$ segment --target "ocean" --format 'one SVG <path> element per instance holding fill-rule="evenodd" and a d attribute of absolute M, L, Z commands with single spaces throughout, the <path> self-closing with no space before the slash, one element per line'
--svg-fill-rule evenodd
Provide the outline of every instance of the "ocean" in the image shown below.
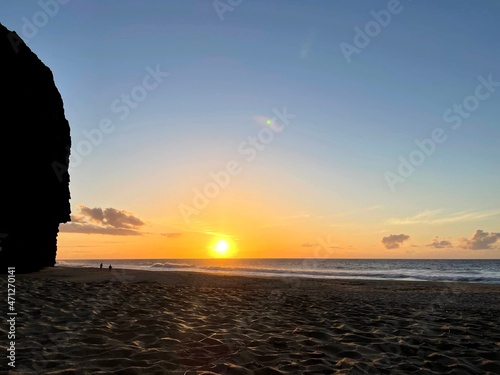
<path fill-rule="evenodd" d="M 373 259 L 369 260 L 359 259 L 134 259 L 107 259 L 105 260 L 58 260 L 56 266 L 65 267 L 99 267 L 101 261 L 105 269 L 111 264 L 114 268 L 135 270 L 204 272 L 235 275 L 260 276 L 299 277 L 333 279 L 396 280 L 419 281 L 462 282 L 500 284 L 500 260 L 401 260 Z"/>

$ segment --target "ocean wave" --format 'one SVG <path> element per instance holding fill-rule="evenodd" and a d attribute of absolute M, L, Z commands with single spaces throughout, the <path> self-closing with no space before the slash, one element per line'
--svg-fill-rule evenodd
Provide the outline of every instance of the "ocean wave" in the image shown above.
<path fill-rule="evenodd" d="M 262 268 L 229 267 L 213 266 L 196 268 L 201 272 L 224 273 L 257 276 L 261 275 L 283 277 L 319 278 L 334 279 L 353 279 L 376 280 L 425 281 L 464 282 L 470 282 L 494 284 L 500 284 L 500 277 L 492 276 L 483 276 L 468 274 L 469 275 L 459 274 L 448 275 L 438 274 L 418 274 L 411 272 L 406 273 L 402 272 L 384 272 L 362 271 L 340 271 L 340 272 L 324 270 L 319 271 L 289 270 L 285 270 Z"/>
<path fill-rule="evenodd" d="M 367 260 L 353 261 L 329 260 L 315 263 L 315 267 L 304 268 L 305 260 L 247 260 L 183 260 L 164 259 L 120 260 L 105 260 L 117 268 L 154 271 L 159 272 L 177 271 L 182 272 L 201 272 L 231 275 L 314 278 L 333 279 L 384 280 L 430 281 L 445 282 L 461 282 L 495 284 L 500 284 L 500 261 L 484 262 L 472 261 L 468 264 L 464 261 L 438 262 L 430 260 L 426 261 L 392 261 L 384 262 L 380 260 L 372 261 Z M 80 267 L 98 267 L 101 260 L 75 260 L 73 261 L 58 261 L 56 266 Z"/>
<path fill-rule="evenodd" d="M 195 266 L 190 264 L 178 263 L 165 262 L 163 263 L 158 262 L 153 264 L 149 267 L 154 268 L 195 268 Z"/>

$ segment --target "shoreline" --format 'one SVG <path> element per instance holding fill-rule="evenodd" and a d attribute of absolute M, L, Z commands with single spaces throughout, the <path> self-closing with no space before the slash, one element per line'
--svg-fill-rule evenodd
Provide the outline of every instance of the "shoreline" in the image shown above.
<path fill-rule="evenodd" d="M 433 285 L 465 286 L 470 285 L 483 286 L 487 286 L 500 289 L 500 284 L 471 281 L 430 280 L 392 279 L 359 278 L 339 277 L 316 277 L 274 274 L 273 275 L 243 274 L 235 274 L 230 272 L 218 271 L 209 271 L 155 270 L 143 270 L 123 268 L 112 268 L 111 272 L 107 267 L 82 267 L 62 266 L 46 267 L 39 272 L 22 274 L 18 274 L 18 276 L 31 278 L 46 278 L 63 279 L 81 282 L 93 282 L 108 281 L 114 278 L 119 281 L 123 278 L 122 274 L 132 278 L 127 281 L 149 281 L 169 283 L 175 279 L 184 281 L 201 278 L 204 279 L 212 277 L 226 277 L 239 279 L 239 281 L 247 279 L 266 280 L 270 283 L 276 282 L 278 287 L 281 283 L 286 284 L 311 284 L 311 286 L 321 285 L 359 283 L 373 285 L 381 283 L 393 283 Z"/>
<path fill-rule="evenodd" d="M 129 260 L 116 260 L 109 262 L 116 267 L 131 270 L 160 272 L 167 271 L 198 272 L 212 274 L 230 274 L 249 277 L 272 277 L 301 278 L 335 280 L 370 280 L 374 281 L 385 280 L 403 281 L 446 282 L 454 283 L 458 282 L 500 285 L 500 261 L 482 260 L 477 260 L 472 263 L 467 260 L 458 260 L 458 262 L 465 262 L 469 264 L 455 263 L 448 265 L 436 264 L 434 260 L 426 260 L 422 263 L 418 259 L 414 265 L 406 264 L 406 260 L 391 260 L 396 262 L 387 268 L 362 259 L 359 264 L 353 263 L 342 264 L 342 260 L 337 263 L 322 266 L 315 263 L 310 264 L 303 260 L 299 263 L 287 264 L 288 260 L 276 259 L 272 263 L 265 259 L 255 259 L 245 263 L 239 263 L 238 259 L 207 260 L 199 259 L 189 259 L 179 260 L 165 259 L 140 261 L 136 259 L 129 264 Z M 55 267 L 92 268 L 98 266 L 101 261 L 73 261 L 77 263 L 60 263 Z M 424 262 L 431 261 L 429 265 Z"/>
<path fill-rule="evenodd" d="M 365 374 L 394 373 L 457 374 L 500 373 L 500 328 L 497 323 L 500 312 L 500 285 L 490 284 L 419 281 L 320 279 L 236 276 L 182 271 L 144 271 L 120 269 L 53 267 L 37 273 L 16 275 L 16 308 L 19 313 L 16 328 L 16 372 L 9 373 L 61 375 L 72 374 L 170 374 L 174 375 L 255 374 L 287 375 L 300 374 Z M 6 349 L 6 326 L 0 326 L 0 350 Z"/>

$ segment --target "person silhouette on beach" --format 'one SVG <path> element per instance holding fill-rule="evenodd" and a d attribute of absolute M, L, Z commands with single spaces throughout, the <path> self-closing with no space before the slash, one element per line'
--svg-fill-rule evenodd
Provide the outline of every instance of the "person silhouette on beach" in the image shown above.
<path fill-rule="evenodd" d="M 110 264 L 108 268 L 109 268 L 109 272 L 110 271 L 112 270 L 112 266 Z"/>
<path fill-rule="evenodd" d="M 100 265 L 100 269 L 102 270 L 103 266 L 102 262 Z"/>

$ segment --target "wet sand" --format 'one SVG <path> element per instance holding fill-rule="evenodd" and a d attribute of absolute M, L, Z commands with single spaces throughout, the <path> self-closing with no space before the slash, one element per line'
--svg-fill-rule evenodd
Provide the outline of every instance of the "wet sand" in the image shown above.
<path fill-rule="evenodd" d="M 0 371 L 9 370 L 8 374 L 322 374 L 500 374 L 500 285 L 394 281 L 332 280 L 242 277 L 180 272 L 164 272 L 55 267 L 38 273 L 16 276 L 16 368 L 12 369 L 3 361 Z M 0 349 L 6 354 L 8 347 L 7 324 L 0 326 Z M 1 284 L 6 296 L 7 276 L 3 275 Z"/>

